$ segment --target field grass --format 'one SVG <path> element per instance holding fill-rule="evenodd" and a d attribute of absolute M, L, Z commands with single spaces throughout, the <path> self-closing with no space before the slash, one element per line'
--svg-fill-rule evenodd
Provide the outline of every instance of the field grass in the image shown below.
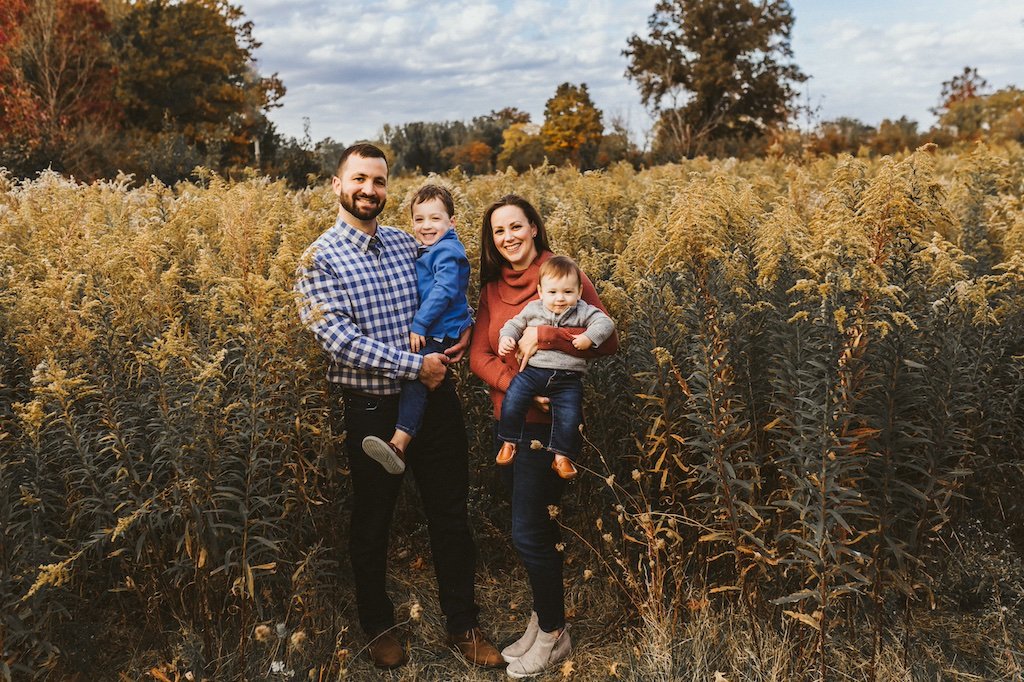
<path fill-rule="evenodd" d="M 926 149 L 894 159 L 772 158 L 749 162 L 696 160 L 637 172 L 624 165 L 597 174 L 545 167 L 525 173 L 434 177 L 455 193 L 460 236 L 475 263 L 480 216 L 491 200 L 515 190 L 540 207 L 556 250 L 578 258 L 621 328 L 622 349 L 588 374 L 586 474 L 571 486 L 561 510 L 574 655 L 544 680 L 1020 680 L 1024 663 L 1024 501 L 1024 152 L 1018 147 L 980 147 L 953 153 Z M 49 173 L 30 181 L 0 180 L 0 679 L 103 679 L 502 679 L 503 673 L 471 670 L 446 650 L 422 519 L 411 487 L 398 509 L 389 575 L 413 661 L 396 673 L 376 673 L 362 652 L 344 549 L 349 490 L 340 429 L 330 421 L 321 353 L 299 322 L 291 286 L 301 251 L 334 220 L 334 197 L 323 187 L 297 192 L 260 177 L 231 183 L 199 169 L 194 182 L 171 187 L 124 178 L 85 186 Z M 478 593 L 487 627 L 500 644 L 515 638 L 530 612 L 528 585 L 509 544 L 507 499 L 492 465 L 489 400 L 464 365 L 457 370 L 471 440 L 471 519 L 480 547 Z M 408 198 L 424 177 L 395 178 L 383 222 L 405 226 Z"/>

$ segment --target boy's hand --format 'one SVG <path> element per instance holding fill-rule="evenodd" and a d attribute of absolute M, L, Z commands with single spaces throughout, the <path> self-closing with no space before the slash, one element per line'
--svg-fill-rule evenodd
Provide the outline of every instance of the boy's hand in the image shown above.
<path fill-rule="evenodd" d="M 425 337 L 410 331 L 409 338 L 411 351 L 418 354 L 425 345 Z"/>
<path fill-rule="evenodd" d="M 590 349 L 593 345 L 593 341 L 583 333 L 572 337 L 572 345 L 577 349 L 582 351 Z"/>
<path fill-rule="evenodd" d="M 513 338 L 505 336 L 501 338 L 499 342 L 498 355 L 503 358 L 513 351 L 517 347 L 517 343 Z"/>

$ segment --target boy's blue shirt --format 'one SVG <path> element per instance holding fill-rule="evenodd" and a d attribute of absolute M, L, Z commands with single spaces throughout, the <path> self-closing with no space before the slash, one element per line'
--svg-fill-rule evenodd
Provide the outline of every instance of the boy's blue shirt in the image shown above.
<path fill-rule="evenodd" d="M 426 337 L 439 338 L 447 337 L 456 339 L 473 323 L 472 310 L 469 306 L 466 294 L 470 273 L 470 265 L 464 248 L 453 229 L 449 229 L 438 241 L 422 250 L 416 262 L 417 286 L 420 298 L 420 304 L 411 326 L 411 331 Z"/>

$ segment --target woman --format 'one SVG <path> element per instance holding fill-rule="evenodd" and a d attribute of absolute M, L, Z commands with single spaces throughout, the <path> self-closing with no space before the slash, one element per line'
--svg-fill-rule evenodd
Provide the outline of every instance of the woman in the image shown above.
<path fill-rule="evenodd" d="M 531 441 L 549 443 L 551 424 L 546 397 L 536 397 L 527 418 L 519 455 L 503 472 L 510 470 L 512 490 L 512 541 L 527 571 L 533 596 L 534 609 L 527 630 L 520 639 L 502 651 L 511 677 L 531 677 L 568 656 L 571 644 L 565 621 L 562 554 L 555 548 L 559 541 L 559 528 L 549 513 L 549 506 L 558 506 L 566 483 L 552 468 L 553 453 L 529 448 Z M 530 203 L 516 195 L 505 196 L 489 207 L 483 215 L 480 264 L 481 290 L 474 332 L 470 348 L 470 369 L 489 386 L 496 420 L 500 414 L 503 396 L 521 364 L 510 352 L 503 360 L 498 354 L 500 328 L 528 302 L 538 298 L 538 272 L 541 264 L 552 256 L 541 217 Z M 614 353 L 619 343 L 615 334 L 594 351 L 576 351 L 571 342 L 572 334 L 581 331 L 551 327 L 528 327 L 518 345 L 525 358 L 540 348 L 549 348 L 584 357 Z M 604 310 L 592 283 L 584 274 L 582 299 Z"/>

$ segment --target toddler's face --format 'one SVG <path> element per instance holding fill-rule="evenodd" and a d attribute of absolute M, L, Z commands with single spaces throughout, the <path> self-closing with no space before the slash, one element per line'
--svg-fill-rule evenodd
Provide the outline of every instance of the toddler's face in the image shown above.
<path fill-rule="evenodd" d="M 454 220 L 448 214 L 443 202 L 439 199 L 435 198 L 417 204 L 412 207 L 412 218 L 414 234 L 419 243 L 425 246 L 430 246 L 437 242 L 445 233 L 454 226 Z"/>
<path fill-rule="evenodd" d="M 576 305 L 581 293 L 581 285 L 575 276 L 570 274 L 562 277 L 543 277 L 538 287 L 541 300 L 545 308 L 554 313 L 559 314 Z"/>

